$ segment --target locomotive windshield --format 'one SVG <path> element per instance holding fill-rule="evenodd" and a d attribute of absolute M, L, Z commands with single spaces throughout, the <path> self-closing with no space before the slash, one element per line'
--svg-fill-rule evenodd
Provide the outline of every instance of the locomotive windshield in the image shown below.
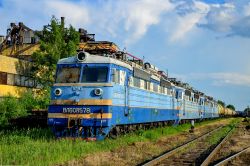
<path fill-rule="evenodd" d="M 80 74 L 80 67 L 61 67 L 63 68 L 59 68 L 57 72 L 57 76 L 56 81 L 58 83 L 77 83 L 79 82 Z"/>
<path fill-rule="evenodd" d="M 107 82 L 107 80 L 108 68 L 106 67 L 87 67 L 83 69 L 82 79 L 81 82 L 83 83 L 87 82 L 89 83 L 98 82 Z"/>

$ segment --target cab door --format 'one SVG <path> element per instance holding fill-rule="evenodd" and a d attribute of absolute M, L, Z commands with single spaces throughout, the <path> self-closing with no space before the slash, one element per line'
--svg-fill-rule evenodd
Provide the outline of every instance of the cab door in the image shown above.
<path fill-rule="evenodd" d="M 124 99 L 125 97 L 125 100 L 124 103 L 125 101 L 124 106 L 125 104 L 124 111 L 124 115 L 127 116 L 128 116 L 130 110 L 129 105 L 129 89 L 128 82 L 127 80 L 125 86 L 124 84 L 125 88 L 124 86 L 125 91 L 124 95 L 125 95 Z"/>
<path fill-rule="evenodd" d="M 126 71 L 122 70 L 120 70 L 119 73 L 119 84 L 122 86 L 124 98 L 124 115 L 127 116 L 129 115 L 129 110 L 128 106 L 129 98 L 128 100 L 129 92 L 128 81 L 128 77 Z"/>
<path fill-rule="evenodd" d="M 178 89 L 177 91 L 176 89 L 176 98 L 177 100 L 176 104 L 177 102 L 176 109 L 178 110 L 178 114 L 177 115 L 180 120 L 182 115 L 183 116 L 184 111 L 184 107 L 183 96 L 184 94 L 182 90 Z"/>

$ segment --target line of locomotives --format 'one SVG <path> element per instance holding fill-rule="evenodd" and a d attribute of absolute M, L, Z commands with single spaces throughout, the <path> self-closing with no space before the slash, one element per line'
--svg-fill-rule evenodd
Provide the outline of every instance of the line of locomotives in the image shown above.
<path fill-rule="evenodd" d="M 218 105 L 217 101 L 201 92 L 194 89 L 187 84 L 168 77 L 163 71 L 158 70 L 158 68 L 149 63 L 143 63 L 143 60 L 121 51 L 102 53 L 88 51 L 79 51 L 77 55 L 67 58 L 59 60 L 57 66 L 56 79 L 51 91 L 51 102 L 48 111 L 48 124 L 52 129 L 56 137 L 79 137 L 84 139 L 101 140 L 109 136 L 113 136 L 133 130 L 181 123 L 193 120 L 216 118 L 220 116 L 232 115 L 236 112 Z M 109 48 L 114 44 L 110 43 Z"/>

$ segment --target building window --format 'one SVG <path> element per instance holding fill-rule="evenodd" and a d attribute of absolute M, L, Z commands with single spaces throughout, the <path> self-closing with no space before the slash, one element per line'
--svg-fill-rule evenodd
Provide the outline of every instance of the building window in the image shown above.
<path fill-rule="evenodd" d="M 0 84 L 2 84 L 6 85 L 7 83 L 7 73 L 3 72 L 0 72 Z"/>
<path fill-rule="evenodd" d="M 25 76 L 21 76 L 21 86 L 25 86 L 26 78 Z"/>
<path fill-rule="evenodd" d="M 28 81 L 28 86 L 30 87 L 34 87 L 35 85 L 34 80 L 30 79 Z"/>
<path fill-rule="evenodd" d="M 10 85 L 14 85 L 14 81 L 15 75 L 13 74 L 9 74 L 8 72 L 7 77 L 7 84 Z"/>
<path fill-rule="evenodd" d="M 4 72 L 0 72 L 0 84 L 16 86 L 21 86 L 25 87 L 36 88 L 36 87 L 38 88 L 36 83 L 34 79 L 30 77 L 19 75 L 18 75 Z"/>
<path fill-rule="evenodd" d="M 17 86 L 21 86 L 21 78 L 20 77 L 22 76 L 18 75 L 14 75 L 14 85 Z"/>

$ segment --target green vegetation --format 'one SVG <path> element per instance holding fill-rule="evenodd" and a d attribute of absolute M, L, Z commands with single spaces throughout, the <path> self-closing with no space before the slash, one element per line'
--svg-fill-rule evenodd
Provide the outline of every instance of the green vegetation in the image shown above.
<path fill-rule="evenodd" d="M 46 98 L 43 96 L 34 96 L 31 90 L 30 90 L 20 95 L 22 96 L 18 99 L 10 95 L 3 97 L 3 98 L 0 102 L 0 127 L 4 127 L 8 125 L 9 125 L 10 120 L 13 119 L 21 117 L 26 116 L 29 114 L 32 109 L 42 109 L 46 108 L 49 103 L 49 99 L 48 97 Z"/>
<path fill-rule="evenodd" d="M 23 104 L 22 106 L 17 99 L 9 95 L 9 96 L 4 97 L 0 103 L 0 127 L 8 125 L 10 119 L 11 119 L 27 115 L 27 113 Z"/>
<path fill-rule="evenodd" d="M 219 104 L 224 107 L 234 110 L 235 110 L 235 106 L 231 104 L 226 105 L 226 103 L 220 100 L 218 100 L 218 104 Z"/>
<path fill-rule="evenodd" d="M 231 127 L 229 126 L 225 126 L 227 127 L 223 127 L 223 128 L 219 130 L 214 133 L 213 134 L 210 138 L 209 136 L 208 142 L 212 145 L 213 145 L 217 144 L 220 140 L 221 142 L 221 138 L 224 138 L 228 133 L 231 129 Z"/>
<path fill-rule="evenodd" d="M 67 140 L 63 139 L 59 140 L 55 140 L 52 134 L 49 129 L 37 129 L 15 130 L 5 130 L 0 132 L 0 164 L 15 165 L 19 164 L 24 165 L 50 165 L 63 162 L 74 159 L 79 158 L 88 154 L 94 153 L 102 151 L 107 151 L 131 144 L 135 142 L 150 141 L 155 141 L 164 136 L 174 135 L 179 133 L 190 129 L 190 124 L 184 124 L 178 126 L 153 129 L 145 131 L 142 130 L 140 131 L 119 137 L 116 139 L 107 139 L 103 141 L 93 142 L 87 142 L 80 140 Z M 205 121 L 200 123 L 197 123 L 196 126 L 204 125 L 218 121 L 218 120 Z"/>
<path fill-rule="evenodd" d="M 32 109 L 43 109 L 47 108 L 48 105 L 50 100 L 49 97 L 49 96 L 38 95 L 34 95 L 34 94 L 31 90 L 27 90 L 29 91 L 25 92 L 22 94 L 20 99 L 19 100 L 19 104 L 24 106 L 25 110 L 29 113 Z"/>
<path fill-rule="evenodd" d="M 249 112 L 250 110 L 249 105 L 248 107 L 244 109 L 244 112 Z"/>
<path fill-rule="evenodd" d="M 225 102 L 224 102 L 220 100 L 218 100 L 218 104 L 219 104 L 224 107 L 225 107 Z"/>
<path fill-rule="evenodd" d="M 235 119 L 233 119 L 230 124 L 217 131 L 210 137 L 209 136 L 208 142 L 212 145 L 218 144 L 219 141 L 221 141 L 221 139 L 225 137 L 231 129 L 234 130 L 234 129 L 238 123 L 239 123 L 241 119 L 239 118 Z"/>
<path fill-rule="evenodd" d="M 39 38 L 40 46 L 40 50 L 36 51 L 32 56 L 33 65 L 30 72 L 25 74 L 30 75 L 38 82 L 42 89 L 34 91 L 29 91 L 22 94 L 20 99 L 16 99 L 16 98 L 10 95 L 4 97 L 0 102 L 0 127 L 8 125 L 10 120 L 28 115 L 29 112 L 33 109 L 46 109 L 49 104 L 50 96 L 50 87 L 54 81 L 54 76 L 56 68 L 56 64 L 59 59 L 74 55 L 76 52 L 79 41 L 79 34 L 71 25 L 68 29 L 64 27 L 64 22 L 60 22 L 53 16 L 49 25 L 45 26 L 43 30 L 38 34 Z"/>
<path fill-rule="evenodd" d="M 31 73 L 38 83 L 42 85 L 42 87 L 46 89 L 52 85 L 54 81 L 54 76 L 56 68 L 57 61 L 62 58 L 65 58 L 73 55 L 76 54 L 77 48 L 77 46 L 79 42 L 79 34 L 70 24 L 70 28 L 66 28 L 64 25 L 64 21 L 60 22 L 54 17 L 52 17 L 50 24 L 44 27 L 41 33 L 38 34 L 39 38 L 40 46 L 40 50 L 37 51 L 33 53 L 32 58 L 34 64 L 32 67 L 32 73 Z"/>
<path fill-rule="evenodd" d="M 230 104 L 226 106 L 228 107 L 227 108 L 234 110 L 235 110 L 235 109 L 234 105 Z"/>
<path fill-rule="evenodd" d="M 31 74 L 33 78 L 37 81 L 42 88 L 35 93 L 35 94 L 40 102 L 39 104 L 45 105 L 43 104 L 49 104 L 50 88 L 54 82 L 54 77 L 56 69 L 56 65 L 59 59 L 68 57 L 76 54 L 78 43 L 79 45 L 79 33 L 70 25 L 68 29 L 65 26 L 64 20 L 60 22 L 53 16 L 49 25 L 45 26 L 42 31 L 38 34 L 39 38 L 40 45 L 40 49 L 32 54 L 32 58 L 33 64 L 31 70 Z"/>

